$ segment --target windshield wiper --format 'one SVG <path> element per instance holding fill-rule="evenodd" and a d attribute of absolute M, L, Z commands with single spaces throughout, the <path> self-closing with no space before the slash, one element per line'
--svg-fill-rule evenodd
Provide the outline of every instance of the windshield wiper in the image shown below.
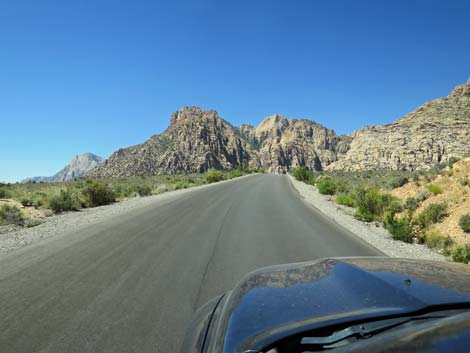
<path fill-rule="evenodd" d="M 344 329 L 334 332 L 328 336 L 304 337 L 301 340 L 301 344 L 316 345 L 324 346 L 333 344 L 353 337 L 359 339 L 367 338 L 373 335 L 381 332 L 404 324 L 412 321 L 441 318 L 449 316 L 449 312 L 445 313 L 432 313 L 427 315 L 403 317 L 395 318 L 371 322 L 350 326 Z"/>

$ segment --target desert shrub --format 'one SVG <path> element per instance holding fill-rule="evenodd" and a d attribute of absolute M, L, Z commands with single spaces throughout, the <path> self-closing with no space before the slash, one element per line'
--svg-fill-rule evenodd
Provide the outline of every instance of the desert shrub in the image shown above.
<path fill-rule="evenodd" d="M 37 220 L 32 220 L 26 223 L 26 227 L 29 228 L 35 227 L 44 223 L 43 221 Z"/>
<path fill-rule="evenodd" d="M 442 193 L 442 189 L 441 186 L 434 184 L 429 184 L 425 186 L 427 190 L 435 195 Z"/>
<path fill-rule="evenodd" d="M 20 199 L 20 203 L 25 207 L 28 207 L 33 206 L 34 201 L 32 197 L 28 196 L 25 196 Z"/>
<path fill-rule="evenodd" d="M 416 198 L 412 197 L 408 197 L 405 202 L 405 203 L 404 207 L 409 210 L 411 211 L 415 211 L 416 210 L 418 206 L 418 202 Z"/>
<path fill-rule="evenodd" d="M 336 183 L 330 178 L 323 178 L 317 182 L 316 185 L 320 193 L 326 195 L 334 195 L 336 191 Z"/>
<path fill-rule="evenodd" d="M 422 211 L 417 218 L 417 223 L 421 229 L 425 229 L 428 225 L 440 222 L 446 215 L 447 204 L 443 203 L 435 203 L 431 204 Z"/>
<path fill-rule="evenodd" d="M 0 209 L 0 224 L 9 224 L 22 225 L 24 220 L 23 216 L 19 208 L 15 206 L 7 205 L 9 204 L 4 204 Z"/>
<path fill-rule="evenodd" d="M 466 186 L 470 185 L 470 179 L 468 178 L 462 178 L 461 180 L 460 178 L 460 183 L 462 186 Z"/>
<path fill-rule="evenodd" d="M 470 261 L 470 244 L 466 244 L 462 245 L 458 245 L 454 247 L 450 250 L 450 254 L 452 258 L 453 261 L 458 262 L 465 263 L 469 263 Z"/>
<path fill-rule="evenodd" d="M 93 207 L 110 204 L 116 201 L 116 195 L 112 188 L 107 185 L 94 181 L 88 180 L 85 186 L 82 190 L 82 193 L 85 197 L 87 201 L 87 206 Z"/>
<path fill-rule="evenodd" d="M 438 232 L 434 230 L 429 230 L 424 233 L 423 237 L 423 241 L 429 248 L 436 249 L 445 249 L 452 245 L 453 245 L 453 241 L 451 237 L 442 235 Z"/>
<path fill-rule="evenodd" d="M 32 206 L 36 208 L 36 209 L 40 207 L 45 205 L 47 202 L 47 197 L 46 193 L 40 192 L 36 192 L 32 197 Z"/>
<path fill-rule="evenodd" d="M 234 171 L 230 171 L 228 175 L 229 179 L 231 179 L 243 176 L 245 174 L 242 171 L 238 170 L 232 170 Z M 248 174 L 250 174 L 249 172 Z"/>
<path fill-rule="evenodd" d="M 178 182 L 174 184 L 174 190 L 186 189 L 186 188 L 190 187 L 190 184 L 186 182 L 182 181 L 178 181 Z"/>
<path fill-rule="evenodd" d="M 49 198 L 49 206 L 51 210 L 55 213 L 66 211 L 74 211 L 78 210 L 81 206 L 81 201 L 77 193 L 69 189 L 67 190 L 61 190 L 59 194 L 56 194 Z"/>
<path fill-rule="evenodd" d="M 470 213 L 468 213 L 466 214 L 461 216 L 459 220 L 459 225 L 464 232 L 469 233 L 470 233 Z"/>
<path fill-rule="evenodd" d="M 347 194 L 341 194 L 337 196 L 336 195 L 335 202 L 339 204 L 351 207 L 354 207 L 355 205 L 354 199 L 351 195 Z"/>
<path fill-rule="evenodd" d="M 207 183 L 213 183 L 225 180 L 225 175 L 222 171 L 214 170 L 216 169 L 211 169 L 207 171 L 206 175 L 206 179 Z"/>
<path fill-rule="evenodd" d="M 314 178 L 314 175 L 312 171 L 311 171 L 305 167 L 298 167 L 293 170 L 292 174 L 296 180 L 297 180 L 308 183 L 313 183 L 311 182 Z"/>
<path fill-rule="evenodd" d="M 393 239 L 403 241 L 409 243 L 411 243 L 413 239 L 412 232 L 412 227 L 411 218 L 408 216 L 400 217 L 396 217 L 396 215 L 390 212 L 388 212 L 385 217 L 384 223 L 385 227 L 392 235 Z"/>
<path fill-rule="evenodd" d="M 408 182 L 408 178 L 403 176 L 396 176 L 389 178 L 386 183 L 388 187 L 393 189 L 396 188 L 403 186 Z"/>
<path fill-rule="evenodd" d="M 370 186 L 360 185 L 354 191 L 352 195 L 356 206 L 356 212 L 355 217 L 361 220 L 369 222 L 374 220 L 381 219 L 387 210 L 392 206 L 397 208 L 396 198 L 391 195 L 386 193 L 382 193 L 376 188 Z M 396 206 L 393 206 L 394 202 Z"/>
<path fill-rule="evenodd" d="M 418 203 L 420 203 L 426 200 L 429 196 L 429 192 L 426 190 L 423 191 L 419 192 L 416 197 L 416 201 L 417 199 Z"/>
<path fill-rule="evenodd" d="M 8 189 L 0 188 L 0 198 L 5 199 L 9 199 L 13 197 L 13 193 L 9 190 Z"/>
<path fill-rule="evenodd" d="M 134 189 L 137 193 L 139 195 L 142 197 L 143 196 L 148 196 L 152 194 L 152 189 L 149 185 L 143 184 L 139 185 L 136 185 Z"/>

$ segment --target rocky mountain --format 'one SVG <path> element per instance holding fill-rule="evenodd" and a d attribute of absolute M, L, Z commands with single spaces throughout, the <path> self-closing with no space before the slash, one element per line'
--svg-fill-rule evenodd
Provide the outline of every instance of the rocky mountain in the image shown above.
<path fill-rule="evenodd" d="M 230 169 L 248 162 L 256 164 L 256 156 L 250 144 L 241 137 L 238 129 L 219 117 L 215 110 L 203 110 L 197 107 L 186 107 L 172 114 L 169 127 L 162 134 L 153 136 L 144 143 L 116 151 L 100 166 L 88 173 L 88 176 L 98 178 L 123 177 L 135 175 L 153 175 L 169 173 L 170 174 L 182 172 L 196 173 L 203 172 L 211 168 L 220 169 Z"/>
<path fill-rule="evenodd" d="M 352 171 L 376 169 L 406 170 L 427 169 L 436 164 L 448 160 L 452 157 L 462 157 L 470 154 L 470 79 L 466 84 L 458 86 L 446 97 L 430 101 L 426 103 L 411 113 L 393 123 L 382 126 L 367 126 L 351 134 L 352 140 L 348 152 L 336 162 L 330 165 L 327 169 Z"/>
<path fill-rule="evenodd" d="M 97 155 L 90 153 L 85 153 L 75 156 L 70 162 L 70 163 L 57 173 L 52 176 L 46 177 L 42 176 L 38 177 L 27 178 L 21 182 L 60 182 L 73 181 L 74 179 L 82 177 L 84 174 L 100 165 L 104 160 L 103 158 Z"/>
<path fill-rule="evenodd" d="M 197 107 L 186 107 L 172 114 L 169 127 L 161 134 L 153 136 L 142 144 L 118 150 L 105 162 L 89 172 L 87 176 L 96 178 L 123 177 L 135 175 L 150 175 L 185 172 L 204 172 L 210 168 L 229 169 L 247 164 L 253 167 L 260 167 L 270 172 L 284 172 L 299 165 L 318 170 L 350 170 L 386 169 L 399 170 L 424 169 L 453 157 L 462 157 L 470 153 L 470 82 L 458 87 L 447 97 L 430 101 L 406 116 L 390 124 L 379 126 L 367 126 L 349 135 L 336 135 L 334 131 L 308 119 L 289 119 L 281 115 L 275 115 L 265 118 L 258 126 L 242 125 L 238 128 L 225 121 L 213 110 L 203 110 Z"/>

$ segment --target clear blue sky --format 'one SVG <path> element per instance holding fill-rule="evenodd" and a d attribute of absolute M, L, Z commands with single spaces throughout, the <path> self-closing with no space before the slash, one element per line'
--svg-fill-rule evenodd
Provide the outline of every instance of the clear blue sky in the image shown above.
<path fill-rule="evenodd" d="M 366 124 L 382 124 L 396 119 L 430 99 L 443 96 L 470 76 L 470 1 L 358 0 L 212 1 L 126 1 L 0 0 L 0 180 L 15 181 L 32 175 L 51 175 L 60 169 L 76 154 L 90 151 L 106 157 L 116 149 L 142 142 L 167 127 L 171 113 L 184 105 L 195 105 L 218 110 L 219 114 L 234 125 L 245 123 L 257 124 L 267 115 L 278 113 L 291 117 L 307 117 L 343 133 L 349 133 Z"/>

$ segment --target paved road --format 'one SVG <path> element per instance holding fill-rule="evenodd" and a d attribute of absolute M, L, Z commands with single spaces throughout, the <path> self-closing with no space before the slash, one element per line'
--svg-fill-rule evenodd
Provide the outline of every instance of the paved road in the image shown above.
<path fill-rule="evenodd" d="M 380 255 L 378 251 L 369 246 L 304 203 L 293 188 L 287 176 L 273 175 L 247 177 L 182 194 L 140 210 L 136 210 L 91 227 L 13 253 L 0 261 L 0 352 L 35 352 L 157 352 L 168 353 L 177 352 L 187 323 L 196 308 L 207 300 L 229 289 L 247 272 L 262 266 L 310 260 L 325 256 Z"/>

